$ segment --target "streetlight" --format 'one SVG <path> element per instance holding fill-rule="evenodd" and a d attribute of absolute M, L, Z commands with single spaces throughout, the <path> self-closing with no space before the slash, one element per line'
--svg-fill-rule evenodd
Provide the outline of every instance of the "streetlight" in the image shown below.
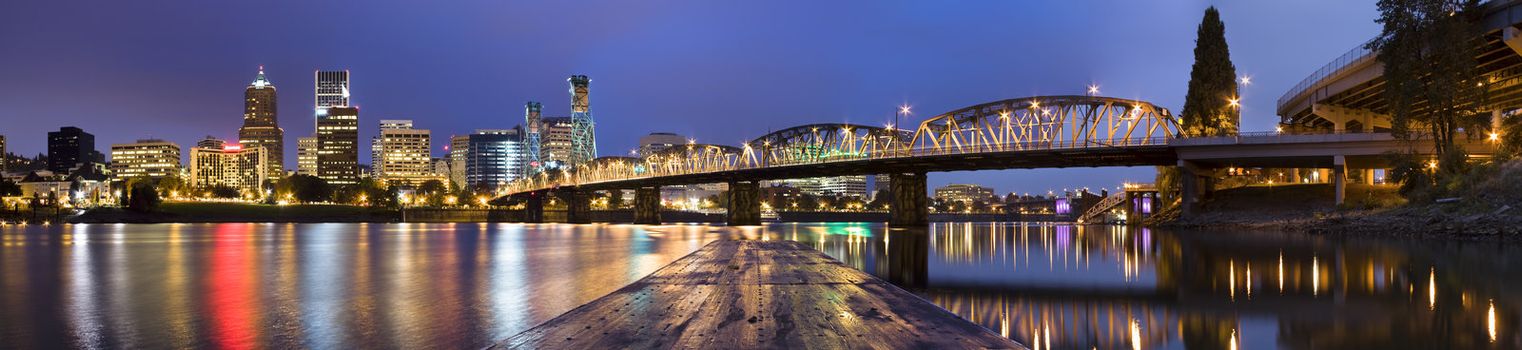
<path fill-rule="evenodd" d="M 1239 78 L 1240 85 L 1244 85 L 1244 86 L 1252 84 L 1251 77 L 1246 75 L 1244 75 Z"/>
<path fill-rule="evenodd" d="M 1495 142 L 1499 141 L 1499 134 L 1495 132 L 1491 132 L 1488 137 L 1489 141 Z"/>
<path fill-rule="evenodd" d="M 1229 106 L 1236 108 L 1240 108 L 1239 98 L 1230 98 L 1229 100 L 1228 98 Z"/>
<path fill-rule="evenodd" d="M 1090 96 L 1095 96 L 1099 95 L 1099 86 L 1096 84 L 1091 84 L 1087 86 L 1087 94 Z"/>

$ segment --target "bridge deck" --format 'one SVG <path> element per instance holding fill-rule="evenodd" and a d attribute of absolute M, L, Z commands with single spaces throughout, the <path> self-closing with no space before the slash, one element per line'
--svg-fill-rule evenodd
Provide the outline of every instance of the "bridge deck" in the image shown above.
<path fill-rule="evenodd" d="M 904 290 L 843 264 L 803 244 L 789 241 L 743 241 L 721 240 L 677 261 L 632 284 L 499 343 L 496 348 L 868 348 L 1024 348 L 1013 341 L 960 318 Z"/>

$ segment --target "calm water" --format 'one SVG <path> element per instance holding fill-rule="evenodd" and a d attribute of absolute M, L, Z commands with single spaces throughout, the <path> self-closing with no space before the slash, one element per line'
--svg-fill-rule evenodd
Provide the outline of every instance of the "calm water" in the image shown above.
<path fill-rule="evenodd" d="M 0 347 L 251 348 L 473 348 L 505 338 L 627 284 L 711 241 L 729 236 L 804 241 L 850 265 L 897 283 L 956 313 L 1033 347 L 1063 349 L 1367 348 L 1522 348 L 1522 256 L 1514 247 L 1497 244 L 1330 239 L 1298 235 L 1222 232 L 1169 233 L 1143 229 L 1007 223 L 1003 224 L 939 224 L 925 231 L 901 231 L 868 224 L 777 224 L 762 228 L 687 226 L 459 224 L 276 224 L 0 226 Z"/>

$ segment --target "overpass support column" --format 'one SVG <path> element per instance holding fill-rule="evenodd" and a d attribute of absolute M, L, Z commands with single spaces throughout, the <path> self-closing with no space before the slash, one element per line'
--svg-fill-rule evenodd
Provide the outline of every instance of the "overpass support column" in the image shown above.
<path fill-rule="evenodd" d="M 728 185 L 728 225 L 732 226 L 751 225 L 760 225 L 761 213 L 759 196 L 760 188 L 758 181 L 730 181 Z"/>
<path fill-rule="evenodd" d="M 1335 204 L 1342 205 L 1345 199 L 1346 175 L 1346 162 L 1344 156 L 1338 155 L 1333 157 L 1333 167 L 1331 173 L 1331 180 L 1334 184 L 1334 190 Z"/>
<path fill-rule="evenodd" d="M 640 224 L 657 225 L 661 223 L 659 214 L 660 208 L 660 187 L 656 186 L 639 187 L 635 190 L 634 207 L 634 224 Z"/>
<path fill-rule="evenodd" d="M 524 214 L 523 221 L 527 223 L 543 223 L 544 211 L 544 197 L 548 194 L 545 192 L 531 192 L 526 194 Z"/>
<path fill-rule="evenodd" d="M 897 227 L 921 227 L 928 226 L 928 202 L 926 174 L 922 172 L 914 173 L 896 173 L 890 174 L 890 190 L 893 196 L 890 205 L 890 226 Z"/>
<path fill-rule="evenodd" d="M 1210 187 L 1208 175 L 1203 175 L 1204 171 L 1192 162 L 1180 160 L 1178 164 L 1181 180 L 1180 202 L 1181 216 L 1186 217 L 1193 215 L 1198 211 L 1199 202 L 1203 199 L 1203 195 Z"/>
<path fill-rule="evenodd" d="M 590 206 L 590 198 L 589 193 L 576 189 L 570 189 L 565 192 L 563 198 L 567 203 L 567 223 L 578 224 L 591 223 Z"/>

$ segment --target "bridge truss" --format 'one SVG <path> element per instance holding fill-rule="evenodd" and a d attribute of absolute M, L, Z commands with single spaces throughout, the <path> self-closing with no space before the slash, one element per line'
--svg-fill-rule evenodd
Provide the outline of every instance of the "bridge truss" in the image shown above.
<path fill-rule="evenodd" d="M 503 189 L 505 195 L 549 188 L 672 176 L 866 160 L 949 155 L 970 155 L 1020 151 L 1161 145 L 1179 135 L 1178 121 L 1166 110 L 1144 101 L 1095 96 L 1040 96 L 1002 100 L 963 108 L 926 119 L 913 130 L 840 123 L 802 125 L 769 133 L 739 146 L 704 144 L 680 145 L 642 157 L 601 157 L 562 174 L 542 174 L 515 182 Z"/>

